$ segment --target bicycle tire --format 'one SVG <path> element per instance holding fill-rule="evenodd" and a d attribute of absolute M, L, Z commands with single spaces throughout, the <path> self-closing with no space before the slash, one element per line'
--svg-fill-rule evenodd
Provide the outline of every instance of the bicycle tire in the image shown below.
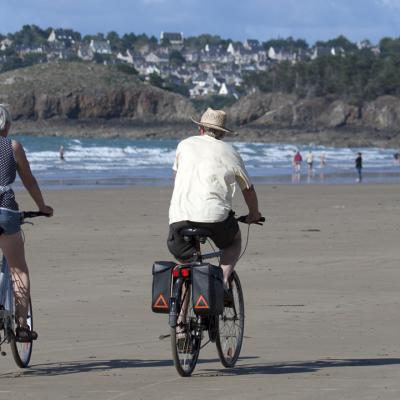
<path fill-rule="evenodd" d="M 202 332 L 198 322 L 199 319 L 194 312 L 193 308 L 191 290 L 192 286 L 189 280 L 185 280 L 182 284 L 182 288 L 186 288 L 184 298 L 179 302 L 180 306 L 177 310 L 177 315 L 180 316 L 181 307 L 184 302 L 187 301 L 187 311 L 184 321 L 171 328 L 171 341 L 172 353 L 174 365 L 178 373 L 183 377 L 187 377 L 191 375 L 196 366 L 200 350 Z M 185 338 L 178 338 L 177 336 L 182 334 L 182 329 L 185 333 Z M 181 293 L 180 289 L 177 293 Z"/>
<path fill-rule="evenodd" d="M 245 317 L 244 312 L 244 303 L 242 287 L 238 276 L 236 272 L 233 272 L 229 284 L 232 291 L 234 302 L 234 307 L 224 307 L 224 312 L 219 316 L 218 333 L 216 339 L 216 346 L 220 360 L 224 367 L 229 368 L 234 367 L 239 357 L 243 341 L 244 329 L 244 321 Z"/>
<path fill-rule="evenodd" d="M 13 357 L 17 365 L 21 368 L 28 368 L 31 357 L 33 345 L 33 341 L 27 342 L 17 342 L 15 334 L 15 323 L 13 323 L 12 333 L 10 335 L 10 346 L 12 351 Z M 28 312 L 27 323 L 31 330 L 33 330 L 33 321 L 32 304 L 30 299 L 29 304 Z"/>

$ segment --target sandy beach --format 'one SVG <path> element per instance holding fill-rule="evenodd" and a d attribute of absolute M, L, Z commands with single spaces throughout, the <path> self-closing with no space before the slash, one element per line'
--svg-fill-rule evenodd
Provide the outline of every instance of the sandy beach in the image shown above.
<path fill-rule="evenodd" d="M 246 311 L 245 339 L 240 359 L 235 369 L 224 369 L 218 359 L 215 346 L 210 344 L 200 354 L 200 361 L 191 379 L 180 378 L 172 365 L 169 339 L 160 342 L 159 335 L 168 333 L 167 316 L 153 314 L 150 309 L 151 269 L 153 260 L 171 260 L 165 244 L 170 187 L 134 187 L 123 189 L 45 191 L 47 202 L 55 208 L 53 219 L 37 219 L 34 226 L 25 225 L 26 249 L 31 272 L 35 328 L 39 331 L 39 340 L 35 344 L 30 368 L 24 371 L 16 367 L 8 345 L 2 347 L 8 354 L 0 359 L 0 399 L 183 399 L 202 399 L 214 396 L 223 399 L 396 399 L 400 397 L 400 271 L 399 267 L 400 199 L 398 185 L 342 185 L 258 186 L 260 208 L 268 219 L 264 227 L 251 227 L 248 249 L 237 267 L 244 288 Z M 17 194 L 21 209 L 33 209 L 33 202 L 22 192 Z M 242 198 L 236 197 L 235 208 L 240 215 L 245 211 Z M 243 226 L 242 231 L 245 239 L 247 227 Z"/>

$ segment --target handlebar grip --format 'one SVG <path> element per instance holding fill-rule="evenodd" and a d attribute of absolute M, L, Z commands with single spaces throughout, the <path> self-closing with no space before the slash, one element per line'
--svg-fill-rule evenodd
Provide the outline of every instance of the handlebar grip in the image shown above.
<path fill-rule="evenodd" d="M 243 215 L 245 216 L 241 216 L 237 218 L 237 221 L 242 223 L 246 223 L 246 221 L 247 215 Z M 263 222 L 265 222 L 265 217 L 260 217 L 260 218 L 257 222 L 253 222 L 253 224 L 262 225 Z"/>
<path fill-rule="evenodd" d="M 22 211 L 21 214 L 21 218 L 24 219 L 29 218 L 33 218 L 41 216 L 49 216 L 49 214 L 41 212 L 42 211 Z"/>

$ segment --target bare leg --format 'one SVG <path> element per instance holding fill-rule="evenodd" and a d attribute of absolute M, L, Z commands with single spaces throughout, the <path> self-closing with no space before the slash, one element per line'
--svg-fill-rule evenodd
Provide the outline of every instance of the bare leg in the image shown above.
<path fill-rule="evenodd" d="M 7 261 L 13 280 L 16 309 L 16 315 L 19 326 L 26 326 L 27 315 L 28 311 L 28 304 L 30 296 L 30 284 L 28 268 L 25 258 L 24 245 L 21 232 L 9 235 L 4 234 L 0 236 L 0 246 Z"/>
<path fill-rule="evenodd" d="M 241 249 L 241 234 L 239 230 L 234 239 L 231 245 L 223 250 L 223 254 L 221 258 L 221 268 L 223 269 L 224 283 L 227 284 L 230 276 L 232 273 L 240 255 Z"/>

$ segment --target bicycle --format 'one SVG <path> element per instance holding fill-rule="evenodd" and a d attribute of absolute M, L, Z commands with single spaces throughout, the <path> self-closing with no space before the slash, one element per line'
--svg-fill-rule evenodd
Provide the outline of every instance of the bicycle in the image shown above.
<path fill-rule="evenodd" d="M 10 345 L 13 357 L 17 365 L 21 368 L 26 368 L 29 364 L 32 352 L 33 342 L 31 341 L 23 342 L 17 341 L 16 334 L 16 325 L 15 306 L 13 285 L 10 271 L 6 260 L 3 254 L 1 265 L 0 280 L 0 353 L 3 357 L 7 353 L 1 350 L 1 346 L 5 343 L 11 344 Z M 47 214 L 37 211 L 20 211 L 21 226 L 27 218 L 33 218 L 41 216 L 47 216 Z M 27 320 L 27 324 L 32 331 L 33 329 L 33 316 L 31 299 L 29 299 L 28 313 Z M 0 235 L 4 232 L 0 227 Z"/>
<path fill-rule="evenodd" d="M 244 325 L 244 302 L 243 293 L 239 277 L 236 271 L 232 273 L 229 283 L 230 298 L 224 298 L 223 312 L 219 315 L 198 315 L 194 309 L 203 305 L 198 303 L 193 304 L 192 292 L 193 288 L 191 277 L 195 268 L 203 265 L 204 260 L 221 257 L 223 251 L 218 251 L 202 255 L 200 246 L 206 242 L 211 233 L 207 230 L 202 228 L 186 228 L 179 233 L 188 241 L 194 240 L 196 248 L 196 258 L 193 262 L 176 265 L 172 270 L 172 288 L 169 306 L 169 322 L 173 361 L 177 372 L 184 377 L 190 376 L 195 368 L 201 349 L 211 342 L 215 342 L 220 360 L 223 366 L 229 368 L 234 367 L 239 357 L 243 341 Z M 209 340 L 201 346 L 204 331 L 208 331 Z M 246 223 L 246 217 L 236 218 L 240 222 Z M 261 217 L 257 224 L 262 225 L 266 218 Z M 183 308 L 187 309 L 181 312 Z"/>

